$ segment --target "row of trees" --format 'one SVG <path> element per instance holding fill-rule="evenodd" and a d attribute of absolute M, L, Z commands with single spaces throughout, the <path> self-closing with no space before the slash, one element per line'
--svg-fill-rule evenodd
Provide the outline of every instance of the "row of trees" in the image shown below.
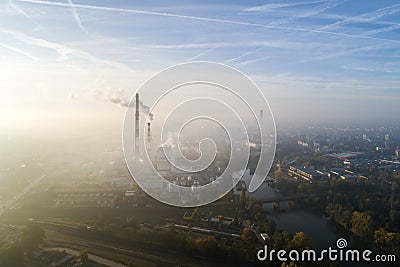
<path fill-rule="evenodd" d="M 398 247 L 400 231 L 400 203 L 398 186 L 400 179 L 396 176 L 388 177 L 385 171 L 385 175 L 381 172 L 383 176 L 377 179 L 382 182 L 377 183 L 340 180 L 332 180 L 325 182 L 309 184 L 298 184 L 296 190 L 296 194 L 315 195 L 301 200 L 299 204 L 305 207 L 319 210 L 324 212 L 341 225 L 364 239 L 375 243 L 383 248 L 399 255 L 399 250 L 393 249 Z M 383 230 L 388 231 L 389 235 L 379 235 Z M 389 177 L 391 181 L 388 181 Z"/>
<path fill-rule="evenodd" d="M 384 249 L 399 255 L 400 249 L 400 232 L 389 231 L 385 228 L 380 226 L 373 218 L 369 213 L 365 212 L 360 212 L 356 211 L 352 212 L 349 210 L 343 209 L 341 205 L 338 204 L 334 205 L 330 204 L 326 209 L 330 212 L 330 216 L 336 220 L 340 224 L 345 228 L 349 230 L 366 240 L 372 241 Z"/>
<path fill-rule="evenodd" d="M 380 228 L 374 231 L 374 239 L 377 244 L 383 248 L 389 251 L 391 251 L 398 254 L 400 251 L 400 233 L 393 232 L 389 232 L 385 229 L 384 228 Z"/>

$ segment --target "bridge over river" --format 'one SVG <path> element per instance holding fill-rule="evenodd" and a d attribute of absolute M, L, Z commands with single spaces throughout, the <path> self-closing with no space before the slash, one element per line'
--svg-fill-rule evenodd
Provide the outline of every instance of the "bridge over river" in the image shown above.
<path fill-rule="evenodd" d="M 310 197 L 323 196 L 327 195 L 326 194 L 325 191 L 324 193 L 304 194 L 294 195 L 288 196 L 278 195 L 274 195 L 266 197 L 260 197 L 256 198 L 256 202 L 259 203 L 263 204 L 270 203 L 278 204 L 279 206 L 279 202 L 282 202 L 287 201 L 292 202 L 296 200 Z"/>

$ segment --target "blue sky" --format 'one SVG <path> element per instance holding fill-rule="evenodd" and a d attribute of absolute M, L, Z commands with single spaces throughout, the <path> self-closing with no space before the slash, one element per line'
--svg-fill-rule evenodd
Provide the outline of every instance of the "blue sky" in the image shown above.
<path fill-rule="evenodd" d="M 400 1 L 319 0 L 281 1 L 152 1 L 68 0 L 47 1 L 35 0 L 3 0 L 0 4 L 0 70 L 1 102 L 3 118 L 22 106 L 26 109 L 43 114 L 62 109 L 66 112 L 76 111 L 97 112 L 95 108 L 87 109 L 84 103 L 92 97 L 123 89 L 129 95 L 142 82 L 151 75 L 169 66 L 183 62 L 197 60 L 214 61 L 233 66 L 253 78 L 267 97 L 277 117 L 328 118 L 396 118 L 400 96 Z M 103 107 L 98 107 L 106 113 L 113 112 Z"/>

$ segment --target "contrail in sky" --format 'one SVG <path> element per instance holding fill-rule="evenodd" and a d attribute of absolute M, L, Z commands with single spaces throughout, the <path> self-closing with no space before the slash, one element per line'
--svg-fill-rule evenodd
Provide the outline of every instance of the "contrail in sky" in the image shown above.
<path fill-rule="evenodd" d="M 218 46 L 214 47 L 212 47 L 200 53 L 195 56 L 188 59 L 185 61 L 192 61 L 212 51 L 218 48 Z"/>
<path fill-rule="evenodd" d="M 338 27 L 339 26 L 351 23 L 373 21 L 384 16 L 390 15 L 396 13 L 400 11 L 400 4 L 394 4 L 396 5 L 387 6 L 383 8 L 378 9 L 374 11 L 366 13 L 346 19 L 338 21 L 334 23 L 322 27 L 318 30 L 334 29 Z"/>
<path fill-rule="evenodd" d="M 131 69 L 123 64 L 116 62 L 104 59 L 98 58 L 87 52 L 72 48 L 58 43 L 52 42 L 42 39 L 37 38 L 18 32 L 6 29 L 0 28 L 0 33 L 4 33 L 10 35 L 19 40 L 25 43 L 30 45 L 37 46 L 54 50 L 58 54 L 60 58 L 58 59 L 63 60 L 67 59 L 69 55 L 74 55 L 92 62 L 97 63 L 103 64 L 111 66 L 115 68 L 126 69 Z M 18 49 L 14 48 L 7 47 L 13 50 L 18 53 L 23 54 L 34 59 L 38 59 Z"/>
<path fill-rule="evenodd" d="M 246 52 L 236 57 L 226 60 L 223 62 L 221 63 L 225 64 L 229 63 L 233 61 L 235 61 L 242 58 L 252 54 L 259 50 L 260 48 L 256 49 L 255 50 Z"/>
<path fill-rule="evenodd" d="M 257 58 L 252 60 L 244 61 L 233 65 L 238 66 L 242 66 L 250 64 L 256 62 L 265 60 L 271 57 L 269 56 L 264 56 L 266 57 Z"/>
<path fill-rule="evenodd" d="M 25 17 L 29 19 L 31 19 L 31 16 L 29 15 L 17 5 L 16 6 L 13 0 L 9 0 L 9 5 L 14 9 Z"/>
<path fill-rule="evenodd" d="M 71 8 L 72 14 L 78 26 L 81 30 L 83 32 L 87 34 L 88 32 L 86 28 L 82 25 L 81 20 L 72 0 L 67 0 L 67 1 L 69 4 Z"/>
<path fill-rule="evenodd" d="M 377 40 L 384 41 L 391 41 L 400 43 L 400 40 L 396 40 L 384 38 L 379 38 L 368 36 L 357 35 L 351 34 L 334 32 L 321 30 L 317 30 L 302 28 L 297 28 L 281 26 L 271 25 L 265 25 L 261 24 L 242 21 L 237 21 L 193 16 L 176 14 L 172 13 L 165 13 L 131 9 L 116 8 L 110 7 L 87 5 L 73 4 L 74 7 L 79 8 L 83 8 L 96 10 L 111 11 L 122 12 L 136 14 L 148 15 L 168 17 L 211 22 L 223 23 L 237 25 L 256 27 L 271 29 L 277 29 L 282 30 L 315 33 L 352 38 L 365 39 Z M 25 2 L 39 4 L 51 5 L 56 6 L 71 7 L 71 5 L 66 3 L 54 2 L 49 1 L 27 0 L 18 0 L 21 2 Z"/>
<path fill-rule="evenodd" d="M 317 15 L 322 13 L 329 9 L 331 9 L 341 4 L 347 0 L 331 0 L 333 1 L 329 1 L 325 2 L 317 7 L 307 12 L 290 17 L 281 19 L 273 22 L 269 25 L 281 25 L 292 21 L 299 18 L 305 18 Z"/>
<path fill-rule="evenodd" d="M 40 60 L 40 59 L 30 54 L 15 47 L 7 45 L 3 43 L 0 43 L 0 46 L 6 48 L 15 52 L 19 54 L 27 57 L 34 60 Z"/>
<path fill-rule="evenodd" d="M 41 28 L 43 27 L 33 19 L 32 16 L 31 16 L 21 8 L 17 5 L 15 4 L 15 0 L 9 0 L 9 5 L 15 10 L 26 18 L 33 22 L 35 25 Z"/>
<path fill-rule="evenodd" d="M 324 3 L 327 1 L 310 1 L 308 2 L 303 2 L 283 3 L 277 3 L 265 4 L 265 5 L 249 7 L 244 9 L 243 12 L 253 12 L 268 11 L 270 10 L 288 7 L 290 7 L 303 5 L 307 5 L 320 3 Z"/>

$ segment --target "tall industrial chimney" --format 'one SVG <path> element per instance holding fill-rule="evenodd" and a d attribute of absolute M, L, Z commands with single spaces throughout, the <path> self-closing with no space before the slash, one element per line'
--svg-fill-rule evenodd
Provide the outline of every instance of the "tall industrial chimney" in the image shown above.
<path fill-rule="evenodd" d="M 263 119 L 263 110 L 261 108 L 260 113 L 260 119 Z"/>
<path fill-rule="evenodd" d="M 135 139 L 135 161 L 138 162 L 139 156 L 139 95 L 140 94 L 136 93 L 135 102 Z"/>
<path fill-rule="evenodd" d="M 147 124 L 147 140 L 149 144 L 151 141 L 151 124 L 149 121 Z"/>

